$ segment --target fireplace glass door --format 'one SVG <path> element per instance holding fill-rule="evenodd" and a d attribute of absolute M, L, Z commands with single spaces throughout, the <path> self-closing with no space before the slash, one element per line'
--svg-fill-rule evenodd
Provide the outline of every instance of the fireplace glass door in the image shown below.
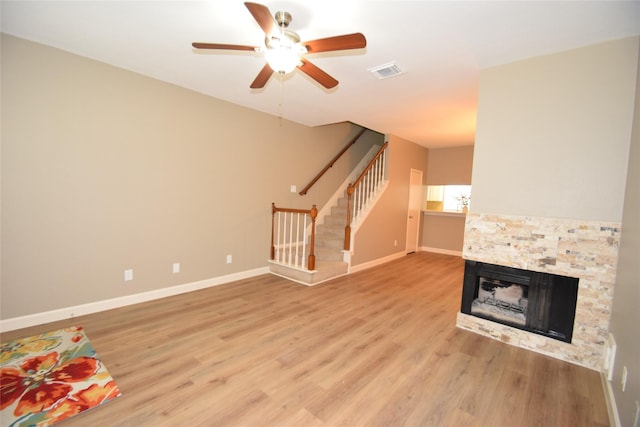
<path fill-rule="evenodd" d="M 479 317 L 571 343 L 579 279 L 568 277 L 466 260 L 461 310 L 464 313 Z"/>

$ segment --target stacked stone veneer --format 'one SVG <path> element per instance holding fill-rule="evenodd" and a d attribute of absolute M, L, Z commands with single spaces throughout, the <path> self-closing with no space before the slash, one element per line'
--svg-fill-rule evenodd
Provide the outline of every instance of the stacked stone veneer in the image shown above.
<path fill-rule="evenodd" d="M 466 219 L 463 253 L 463 258 L 488 263 L 579 278 L 579 286 L 572 342 L 567 343 L 458 312 L 457 326 L 498 340 L 596 370 L 603 370 L 605 346 L 608 333 L 620 238 L 620 223 L 550 218 L 513 216 L 490 214 L 468 213 Z"/>

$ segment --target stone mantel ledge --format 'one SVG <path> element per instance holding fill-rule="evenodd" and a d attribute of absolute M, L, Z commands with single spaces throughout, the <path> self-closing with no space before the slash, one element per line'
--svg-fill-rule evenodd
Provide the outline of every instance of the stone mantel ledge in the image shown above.
<path fill-rule="evenodd" d="M 621 224 L 613 222 L 475 213 L 470 211 L 466 216 L 463 252 L 463 259 L 579 278 L 579 287 L 572 343 L 568 344 L 492 322 L 480 321 L 462 316 L 458 317 L 457 326 L 518 346 L 597 370 L 602 370 L 604 365 L 605 343 L 607 339 L 617 266 Z"/>

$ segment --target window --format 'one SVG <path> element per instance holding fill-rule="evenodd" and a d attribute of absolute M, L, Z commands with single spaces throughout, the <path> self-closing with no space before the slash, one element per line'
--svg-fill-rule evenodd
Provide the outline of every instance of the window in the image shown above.
<path fill-rule="evenodd" d="M 427 210 L 448 211 L 460 212 L 464 210 L 463 207 L 470 207 L 471 193 L 471 185 L 443 185 L 439 186 L 427 186 Z"/>

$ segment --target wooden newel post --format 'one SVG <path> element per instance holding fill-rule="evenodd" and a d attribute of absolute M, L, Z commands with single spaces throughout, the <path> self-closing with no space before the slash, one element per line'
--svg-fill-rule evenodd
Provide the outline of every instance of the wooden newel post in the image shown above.
<path fill-rule="evenodd" d="M 311 217 L 312 224 L 311 225 L 310 250 L 308 261 L 308 270 L 315 270 L 315 255 L 314 251 L 315 239 L 315 225 L 316 219 L 318 212 L 316 205 L 314 204 L 311 209 L 309 213 Z"/>
<path fill-rule="evenodd" d="M 351 208 L 353 200 L 353 195 L 355 188 L 353 184 L 349 184 L 347 188 L 347 205 L 345 233 L 344 242 L 344 250 L 350 250 L 350 241 L 351 229 L 350 225 L 351 219 Z"/>
<path fill-rule="evenodd" d="M 270 259 L 273 260 L 275 259 L 275 255 L 274 236 L 274 226 L 275 216 L 276 210 L 275 203 L 272 203 L 272 225 L 271 242 L 270 255 Z"/>

